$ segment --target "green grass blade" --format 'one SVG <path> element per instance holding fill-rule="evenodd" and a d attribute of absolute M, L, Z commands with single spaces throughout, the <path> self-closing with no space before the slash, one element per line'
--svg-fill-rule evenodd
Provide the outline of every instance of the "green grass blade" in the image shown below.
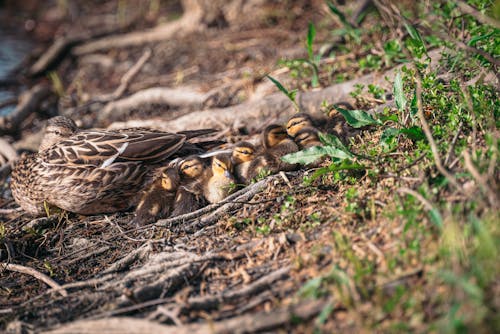
<path fill-rule="evenodd" d="M 310 22 L 308 27 L 307 40 L 307 50 L 309 59 L 311 62 L 314 56 L 313 51 L 313 42 L 316 34 L 316 30 L 314 24 L 311 22 Z"/>

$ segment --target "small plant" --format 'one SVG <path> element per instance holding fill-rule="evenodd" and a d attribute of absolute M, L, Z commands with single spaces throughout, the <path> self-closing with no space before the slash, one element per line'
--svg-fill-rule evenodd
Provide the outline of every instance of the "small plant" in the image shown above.
<path fill-rule="evenodd" d="M 265 76 L 272 82 L 273 82 L 278 89 L 289 98 L 298 113 L 300 109 L 295 99 L 298 91 L 299 90 L 295 89 L 290 91 L 285 88 L 279 81 L 268 75 Z"/>

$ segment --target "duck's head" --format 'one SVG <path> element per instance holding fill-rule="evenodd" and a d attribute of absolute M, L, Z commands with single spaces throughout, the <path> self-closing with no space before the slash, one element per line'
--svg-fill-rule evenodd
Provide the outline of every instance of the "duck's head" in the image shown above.
<path fill-rule="evenodd" d="M 316 128 L 310 127 L 305 127 L 296 133 L 294 140 L 299 147 L 302 148 L 306 148 L 314 146 L 320 146 L 322 145 L 319 139 L 318 131 Z"/>
<path fill-rule="evenodd" d="M 233 147 L 232 156 L 232 160 L 235 164 L 239 164 L 245 162 L 252 161 L 255 157 L 255 151 L 256 151 L 255 147 L 251 143 L 243 141 L 238 143 Z"/>
<path fill-rule="evenodd" d="M 277 145 L 288 138 L 287 132 L 285 128 L 281 125 L 275 124 L 271 124 L 265 128 L 262 135 L 263 137 L 262 141 L 264 146 L 266 149 L 271 148 Z"/>
<path fill-rule="evenodd" d="M 286 129 L 289 136 L 294 137 L 296 136 L 297 132 L 306 127 L 313 127 L 313 121 L 310 115 L 306 113 L 297 113 L 290 118 L 287 123 Z"/>
<path fill-rule="evenodd" d="M 172 191 L 176 190 L 180 182 L 180 177 L 178 171 L 173 168 L 167 168 L 166 170 L 162 171 L 161 178 L 161 187 L 167 191 Z"/>
<path fill-rule="evenodd" d="M 78 130 L 77 126 L 73 120 L 67 117 L 63 116 L 57 116 L 48 120 L 44 135 L 40 144 L 39 151 L 43 151 L 51 146 L 68 138 L 75 134 Z"/>
<path fill-rule="evenodd" d="M 214 176 L 218 177 L 219 176 L 223 176 L 226 178 L 230 179 L 234 179 L 233 174 L 233 165 L 231 159 L 231 155 L 227 154 L 218 154 L 212 158 L 212 163 L 211 168 Z"/>
<path fill-rule="evenodd" d="M 205 169 L 206 168 L 204 163 L 200 157 L 196 156 L 190 156 L 181 161 L 179 165 L 179 171 L 181 175 L 185 177 L 192 178 L 200 177 L 203 173 Z"/>

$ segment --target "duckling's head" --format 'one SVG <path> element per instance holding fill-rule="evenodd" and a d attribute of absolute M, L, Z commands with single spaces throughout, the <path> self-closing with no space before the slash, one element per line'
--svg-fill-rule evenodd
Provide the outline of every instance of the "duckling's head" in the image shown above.
<path fill-rule="evenodd" d="M 285 128 L 281 125 L 276 124 L 272 124 L 268 126 L 264 129 L 263 136 L 263 141 L 262 139 L 263 144 L 266 149 L 271 148 L 277 145 L 283 141 L 284 140 L 288 138 L 287 132 Z"/>
<path fill-rule="evenodd" d="M 200 157 L 196 156 L 189 156 L 180 162 L 179 167 L 179 172 L 182 176 L 190 178 L 194 178 L 198 177 L 202 175 L 205 169 L 205 165 Z"/>
<path fill-rule="evenodd" d="M 313 121 L 310 115 L 306 113 L 298 113 L 294 115 L 288 120 L 286 128 L 287 132 L 291 137 L 295 137 L 297 133 L 297 132 L 306 127 L 313 127 Z"/>
<path fill-rule="evenodd" d="M 225 178 L 232 179 L 234 178 L 232 174 L 233 172 L 233 165 L 231 159 L 231 155 L 227 154 L 217 154 L 219 155 L 215 155 L 212 159 L 212 163 L 211 168 L 214 176 L 224 176 Z"/>
<path fill-rule="evenodd" d="M 173 168 L 167 168 L 166 170 L 162 171 L 161 178 L 161 187 L 167 191 L 172 191 L 176 190 L 180 182 L 180 177 L 178 171 Z"/>
<path fill-rule="evenodd" d="M 314 146 L 320 146 L 321 144 L 320 140 L 319 139 L 318 131 L 316 128 L 310 127 L 306 127 L 297 132 L 294 139 L 298 146 L 302 148 L 306 148 Z"/>
<path fill-rule="evenodd" d="M 254 159 L 256 150 L 255 147 L 251 143 L 243 141 L 238 143 L 233 147 L 232 156 L 232 160 L 234 164 L 239 164 L 241 163 L 250 161 Z"/>
<path fill-rule="evenodd" d="M 40 144 L 39 151 L 45 150 L 51 146 L 70 137 L 76 133 L 78 129 L 74 121 L 68 117 L 62 116 L 57 116 L 48 120 L 44 135 Z"/>

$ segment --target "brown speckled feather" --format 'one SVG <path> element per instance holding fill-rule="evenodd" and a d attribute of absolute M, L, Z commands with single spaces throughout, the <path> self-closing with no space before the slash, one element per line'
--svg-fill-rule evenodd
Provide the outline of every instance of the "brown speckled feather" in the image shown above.
<path fill-rule="evenodd" d="M 11 185 L 13 197 L 24 210 L 34 215 L 44 215 L 44 202 L 75 213 L 86 214 L 108 213 L 125 210 L 136 204 L 138 200 L 138 194 L 143 186 L 150 183 L 153 169 L 160 163 L 179 154 L 186 144 L 186 135 L 138 130 L 130 130 L 121 132 L 99 131 L 82 131 L 37 153 L 23 156 L 14 164 Z"/>

